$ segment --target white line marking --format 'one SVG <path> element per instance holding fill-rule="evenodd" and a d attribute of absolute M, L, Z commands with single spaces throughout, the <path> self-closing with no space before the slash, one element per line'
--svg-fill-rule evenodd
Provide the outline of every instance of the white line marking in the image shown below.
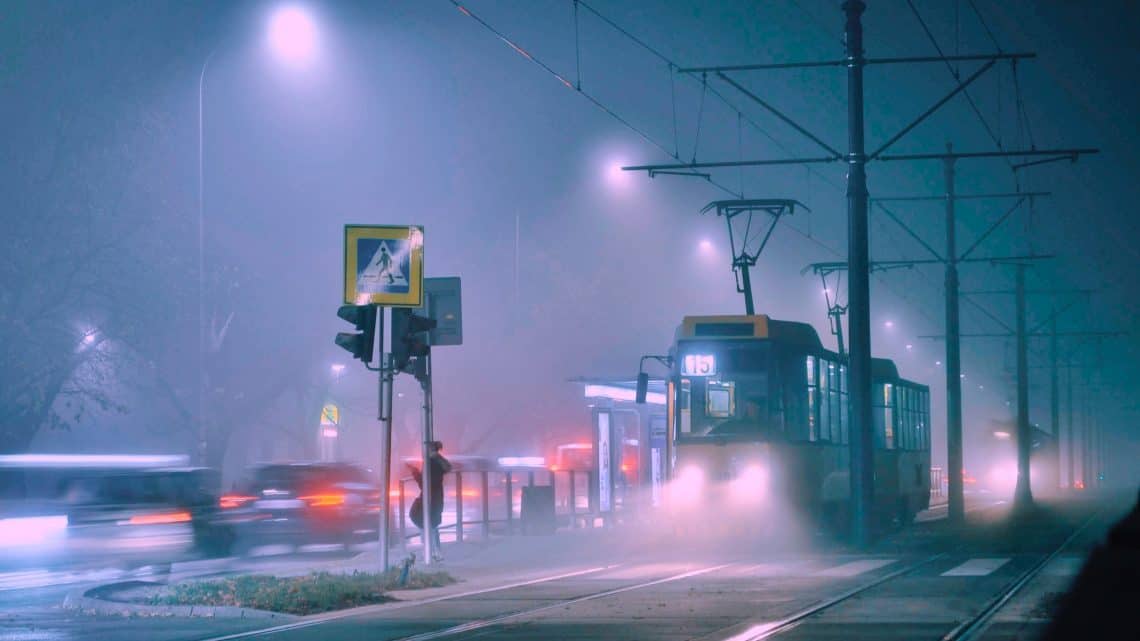
<path fill-rule="evenodd" d="M 202 641 L 226 641 L 263 636 L 320 624 L 330 621 L 366 614 L 376 611 L 401 609 L 521 587 L 599 572 L 617 567 L 621 564 L 601 566 L 493 587 L 479 589 L 451 595 L 446 595 L 415 601 L 407 601 L 366 606 L 342 611 L 316 615 L 297 622 L 258 630 L 208 638 Z"/>
<path fill-rule="evenodd" d="M 470 621 L 450 628 L 401 638 L 394 641 L 428 641 L 460 633 L 468 632 L 488 627 L 512 619 L 536 614 L 553 609 L 562 608 L 579 603 L 606 597 L 630 591 L 696 576 L 725 568 L 731 563 L 691 571 L 652 581 L 614 589 L 594 594 L 558 602 L 548 605 L 513 613 L 506 614 L 488 619 Z"/>
<path fill-rule="evenodd" d="M 1010 561 L 1010 558 L 973 558 L 941 574 L 941 576 L 985 576 L 990 574 Z"/>
<path fill-rule="evenodd" d="M 897 562 L 893 559 L 870 559 L 866 560 L 854 561 L 813 573 L 813 576 L 842 577 L 852 577 Z"/>

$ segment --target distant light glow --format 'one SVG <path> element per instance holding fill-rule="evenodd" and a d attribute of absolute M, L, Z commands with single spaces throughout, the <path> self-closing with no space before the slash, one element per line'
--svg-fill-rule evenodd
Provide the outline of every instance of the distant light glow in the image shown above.
<path fill-rule="evenodd" d="M 908 344 L 905 345 L 905 349 L 908 351 L 910 351 L 913 349 L 913 345 L 908 343 Z"/>
<path fill-rule="evenodd" d="M 545 458 L 540 456 L 521 456 L 517 457 L 511 456 L 497 458 L 498 465 L 502 467 L 516 467 L 539 468 L 545 467 Z"/>
<path fill-rule="evenodd" d="M 90 330 L 84 334 L 82 341 L 85 345 L 91 345 L 95 340 L 95 330 Z"/>
<path fill-rule="evenodd" d="M 935 364 L 936 366 L 940 366 L 942 365 L 942 361 L 940 360 L 936 360 Z"/>
<path fill-rule="evenodd" d="M 333 364 L 330 369 L 333 373 L 338 375 L 342 373 L 345 368 L 345 364 Z"/>
<path fill-rule="evenodd" d="M 604 398 L 617 401 L 636 402 L 636 393 L 634 390 L 608 385 L 600 385 L 592 384 L 585 386 L 584 397 L 589 398 Z M 665 394 L 657 392 L 648 392 L 646 396 L 646 403 L 656 405 L 664 405 L 666 402 Z"/>
<path fill-rule="evenodd" d="M 318 36 L 316 26 L 310 14 L 297 5 L 289 5 L 277 9 L 270 18 L 268 40 L 271 51 L 284 63 L 293 67 L 306 67 L 316 58 Z"/>
<path fill-rule="evenodd" d="M 333 428 L 324 428 L 322 431 L 322 436 L 330 438 L 335 438 L 339 435 L 337 429 Z"/>
<path fill-rule="evenodd" d="M 1007 440 L 1011 438 L 1011 434 L 1006 431 L 995 431 L 994 434 L 995 437 L 1002 440 Z"/>
<path fill-rule="evenodd" d="M 894 322 L 890 320 L 886 320 L 888 321 L 885 321 L 884 326 L 888 329 L 890 329 L 894 327 Z"/>
<path fill-rule="evenodd" d="M 822 294 L 826 296 L 830 294 L 830 289 L 826 288 L 825 288 L 823 289 L 822 290 Z"/>
<path fill-rule="evenodd" d="M 714 250 L 714 245 L 710 240 L 706 239 L 702 239 L 699 243 L 699 248 L 702 253 L 706 255 L 712 254 Z"/>

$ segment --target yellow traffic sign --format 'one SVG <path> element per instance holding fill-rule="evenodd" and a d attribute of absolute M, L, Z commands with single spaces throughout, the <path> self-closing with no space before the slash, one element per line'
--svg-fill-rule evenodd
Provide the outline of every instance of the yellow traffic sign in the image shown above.
<path fill-rule="evenodd" d="M 423 302 L 423 227 L 414 225 L 394 226 L 346 225 L 344 256 L 344 303 L 360 305 L 372 304 L 396 307 L 419 307 Z"/>
<path fill-rule="evenodd" d="M 336 427 L 339 423 L 339 407 L 332 403 L 323 405 L 321 416 L 321 426 Z"/>

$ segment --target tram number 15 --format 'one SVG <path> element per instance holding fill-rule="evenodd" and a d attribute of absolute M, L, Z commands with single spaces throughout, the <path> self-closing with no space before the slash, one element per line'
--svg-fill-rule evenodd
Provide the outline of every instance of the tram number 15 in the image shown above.
<path fill-rule="evenodd" d="M 716 361 L 715 356 L 711 354 L 689 354 L 684 356 L 682 363 L 681 374 L 685 376 L 711 376 L 717 374 Z"/>

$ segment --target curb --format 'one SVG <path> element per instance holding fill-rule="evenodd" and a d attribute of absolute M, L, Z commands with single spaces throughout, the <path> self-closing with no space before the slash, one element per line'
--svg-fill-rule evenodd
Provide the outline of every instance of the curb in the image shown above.
<path fill-rule="evenodd" d="M 66 595 L 62 604 L 63 609 L 74 610 L 87 614 L 150 617 L 191 617 L 277 620 L 284 623 L 302 618 L 301 616 L 269 611 L 231 606 L 177 605 L 150 605 L 113 601 L 89 595 L 97 591 L 112 589 L 116 586 L 138 581 L 103 584 L 97 587 L 74 590 Z"/>

